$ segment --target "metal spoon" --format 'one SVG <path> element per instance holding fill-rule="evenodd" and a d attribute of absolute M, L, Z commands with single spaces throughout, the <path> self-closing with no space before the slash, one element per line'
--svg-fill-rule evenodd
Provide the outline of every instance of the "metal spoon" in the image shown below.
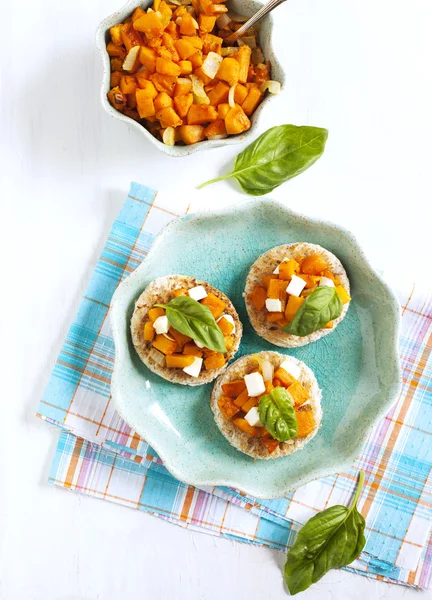
<path fill-rule="evenodd" d="M 235 32 L 228 37 L 225 41 L 229 43 L 234 42 L 246 32 L 250 28 L 261 19 L 268 14 L 274 9 L 286 0 L 271 0 L 249 19 Z"/>

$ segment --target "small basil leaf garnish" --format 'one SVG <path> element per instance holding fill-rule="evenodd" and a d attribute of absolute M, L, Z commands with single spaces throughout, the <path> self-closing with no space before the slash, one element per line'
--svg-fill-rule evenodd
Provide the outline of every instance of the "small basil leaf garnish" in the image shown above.
<path fill-rule="evenodd" d="M 223 334 L 216 322 L 214 317 L 208 306 L 203 305 L 188 296 L 180 296 L 172 299 L 168 304 L 157 304 L 154 306 L 166 309 L 166 315 L 171 326 L 182 334 L 186 335 L 199 342 L 209 349 L 221 353 L 227 353 Z"/>
<path fill-rule="evenodd" d="M 292 400 L 287 390 L 282 387 L 276 387 L 268 394 L 261 398 L 258 407 L 258 411 L 260 420 L 272 437 L 280 442 L 286 441 L 297 436 L 298 433 L 296 416 Z"/>
<path fill-rule="evenodd" d="M 302 173 L 315 163 L 323 154 L 328 135 L 328 130 L 321 128 L 306 126 L 297 126 L 285 124 L 271 128 L 260 136 L 236 157 L 233 172 L 211 180 L 199 186 L 201 188 L 218 181 L 229 178 L 236 178 L 245 193 L 257 196 L 267 194 L 286 181 Z"/>
<path fill-rule="evenodd" d="M 284 572 L 285 581 L 292 596 L 307 589 L 311 584 L 316 582 L 320 579 L 331 569 L 336 569 L 348 565 L 358 557 L 366 544 L 364 533 L 365 527 L 365 520 L 357 508 L 357 503 L 364 481 L 364 473 L 360 472 L 357 488 L 351 504 L 348 508 L 340 505 L 333 506 L 317 514 L 308 521 L 299 532 L 295 542 L 288 554 Z"/>
<path fill-rule="evenodd" d="M 335 288 L 324 286 L 319 287 L 306 298 L 304 302 L 297 311 L 292 322 L 283 328 L 283 331 L 298 336 L 303 337 L 321 329 L 329 322 L 337 318 L 341 315 L 343 308 L 342 302 Z"/>

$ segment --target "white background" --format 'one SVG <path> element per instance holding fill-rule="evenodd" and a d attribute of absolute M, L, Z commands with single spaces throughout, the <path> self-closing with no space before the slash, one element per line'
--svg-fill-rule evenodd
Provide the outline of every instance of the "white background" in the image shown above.
<path fill-rule="evenodd" d="M 283 554 L 188 532 L 141 513 L 47 486 L 47 474 L 57 434 L 32 415 L 112 222 L 133 180 L 149 185 L 165 195 L 188 197 L 196 208 L 210 208 L 244 199 L 235 184 L 224 182 L 197 193 L 195 185 L 227 170 L 240 147 L 215 150 L 181 159 L 169 159 L 124 124 L 105 115 L 98 102 L 101 62 L 95 51 L 94 32 L 98 23 L 118 6 L 119 0 L 11 0 L 1 2 L 0 67 L 1 274 L 0 295 L 2 390 L 0 428 L 0 596 L 1 600 L 190 599 L 286 598 L 281 575 Z M 344 224 L 356 234 L 374 264 L 403 280 L 430 276 L 430 188 L 432 124 L 431 64 L 432 48 L 430 0 L 290 0 L 276 12 L 275 48 L 287 72 L 285 91 L 262 120 L 261 130 L 280 123 L 310 124 L 330 129 L 326 154 L 310 171 L 276 190 L 273 195 L 297 210 Z M 415 598 L 412 590 L 333 571 L 301 598 L 358 599 Z"/>

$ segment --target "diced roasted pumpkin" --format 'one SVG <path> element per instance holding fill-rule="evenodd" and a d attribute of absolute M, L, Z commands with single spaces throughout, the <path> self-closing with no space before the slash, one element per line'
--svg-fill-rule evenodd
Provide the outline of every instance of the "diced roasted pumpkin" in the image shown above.
<path fill-rule="evenodd" d="M 269 454 L 271 454 L 276 450 L 279 445 L 278 441 L 270 437 L 268 438 L 262 438 L 262 442 L 265 446 Z"/>
<path fill-rule="evenodd" d="M 126 95 L 121 92 L 120 88 L 117 86 L 108 91 L 107 97 L 112 106 L 118 110 L 118 111 L 123 112 L 126 107 L 127 99 Z"/>
<path fill-rule="evenodd" d="M 327 329 L 332 329 L 334 325 L 333 321 L 330 321 L 322 328 Z"/>
<path fill-rule="evenodd" d="M 235 108 L 231 108 L 227 114 L 225 118 L 225 122 L 226 128 L 228 134 L 238 134 L 243 132 L 247 130 L 251 127 L 251 123 L 241 107 L 237 105 Z"/>
<path fill-rule="evenodd" d="M 263 94 L 258 87 L 251 87 L 246 98 L 242 104 L 242 108 L 246 115 L 251 116 L 255 110 L 263 97 Z"/>
<path fill-rule="evenodd" d="M 179 28 L 180 34 L 188 36 L 192 36 L 196 34 L 196 31 L 198 27 L 198 23 L 190 14 L 186 12 L 181 18 L 181 22 Z"/>
<path fill-rule="evenodd" d="M 196 47 L 189 41 L 184 39 L 180 39 L 175 42 L 175 47 L 181 58 L 184 60 L 188 59 L 196 53 L 197 51 Z"/>
<path fill-rule="evenodd" d="M 144 326 L 144 341 L 150 341 L 154 340 L 155 332 L 152 321 L 147 321 Z"/>
<path fill-rule="evenodd" d="M 218 321 L 218 325 L 224 335 L 228 335 L 233 331 L 234 327 L 234 325 L 228 320 L 224 317 L 223 317 Z"/>
<path fill-rule="evenodd" d="M 218 110 L 218 114 L 219 118 L 224 119 L 230 110 L 231 108 L 229 104 L 227 103 L 221 103 L 223 104 L 219 104 L 217 108 Z"/>
<path fill-rule="evenodd" d="M 235 58 L 227 57 L 222 60 L 219 69 L 217 73 L 217 78 L 227 82 L 231 86 L 235 84 L 239 81 L 239 74 L 240 66 L 238 62 Z"/>
<path fill-rule="evenodd" d="M 254 82 L 259 86 L 266 81 L 270 80 L 270 63 L 268 60 L 265 64 L 261 63 L 255 66 Z"/>
<path fill-rule="evenodd" d="M 177 26 L 175 22 L 171 21 L 167 26 L 164 31 L 169 34 L 172 38 L 175 42 L 175 40 L 179 39 L 178 27 Z M 181 8 L 186 8 L 184 7 L 178 7 Z"/>
<path fill-rule="evenodd" d="M 164 48 L 166 50 L 166 54 L 162 54 L 159 48 L 159 56 L 169 59 L 177 63 L 180 59 L 179 55 L 175 47 L 175 41 L 177 37 L 174 39 L 170 34 L 165 31 L 162 36 L 162 41 L 161 48 Z"/>
<path fill-rule="evenodd" d="M 224 366 L 226 361 L 224 355 L 225 354 L 215 352 L 205 358 L 204 363 L 207 370 L 218 369 Z"/>
<path fill-rule="evenodd" d="M 252 437 L 256 437 L 260 436 L 261 430 L 260 428 L 251 426 L 245 419 L 241 418 L 237 418 L 232 421 L 234 425 L 235 425 L 242 431 L 248 435 Z"/>
<path fill-rule="evenodd" d="M 211 123 L 205 128 L 204 132 L 205 136 L 209 139 L 213 139 L 227 136 L 226 130 L 225 123 L 223 119 L 218 119 Z"/>
<path fill-rule="evenodd" d="M 194 361 L 194 356 L 187 356 L 183 354 L 173 354 L 166 356 L 166 366 L 169 368 L 184 368 L 190 366 Z"/>
<path fill-rule="evenodd" d="M 218 82 L 217 84 L 208 94 L 209 99 L 212 106 L 216 106 L 222 103 L 227 102 L 228 98 L 229 90 L 230 88 L 227 83 L 223 82 Z"/>
<path fill-rule="evenodd" d="M 297 380 L 288 387 L 288 391 L 293 400 L 294 400 L 295 406 L 299 406 L 305 402 L 309 399 L 309 393 Z"/>
<path fill-rule="evenodd" d="M 165 311 L 163 308 L 157 307 L 155 308 L 153 308 L 148 311 L 148 315 L 149 319 L 153 322 L 158 318 L 165 315 Z"/>
<path fill-rule="evenodd" d="M 137 72 L 134 76 L 136 80 L 138 87 L 142 89 L 142 88 L 146 88 L 147 84 L 143 82 L 148 81 L 151 74 L 148 70 L 144 69 L 144 70 Z"/>
<path fill-rule="evenodd" d="M 201 33 L 209 33 L 214 29 L 217 16 L 210 16 L 202 14 L 200 14 L 198 18 L 199 28 Z"/>
<path fill-rule="evenodd" d="M 336 287 L 336 291 L 338 294 L 343 304 L 347 303 L 351 301 L 351 297 L 342 285 L 337 285 Z"/>
<path fill-rule="evenodd" d="M 239 380 L 234 380 L 222 385 L 222 389 L 225 395 L 231 398 L 236 398 L 246 389 L 246 385 L 244 379 L 237 379 Z"/>
<path fill-rule="evenodd" d="M 324 259 L 320 255 L 316 254 L 312 254 L 304 259 L 301 266 L 302 273 L 309 275 L 320 275 L 328 266 Z"/>
<path fill-rule="evenodd" d="M 263 277 L 263 282 L 266 288 L 267 290 L 272 279 L 278 279 L 278 276 L 276 275 L 269 275 Z"/>
<path fill-rule="evenodd" d="M 194 69 L 197 68 L 201 67 L 203 63 L 203 57 L 202 52 L 203 51 L 199 50 L 189 57 L 189 59 L 191 62 Z"/>
<path fill-rule="evenodd" d="M 173 294 L 175 297 L 182 296 L 187 296 L 188 294 L 188 290 L 185 288 L 178 288 L 180 289 L 173 290 Z"/>
<path fill-rule="evenodd" d="M 203 351 L 192 341 L 184 345 L 183 349 L 183 353 L 186 355 L 194 356 L 200 358 L 202 358 L 203 354 Z"/>
<path fill-rule="evenodd" d="M 121 24 L 116 24 L 116 25 L 110 28 L 110 32 L 112 44 L 120 46 L 123 43 L 121 37 Z"/>
<path fill-rule="evenodd" d="M 178 62 L 178 65 L 180 69 L 180 75 L 182 76 L 189 75 L 191 74 L 193 69 L 192 64 L 192 62 L 188 60 L 182 60 Z"/>
<path fill-rule="evenodd" d="M 150 38 L 159 37 L 163 34 L 164 28 L 162 21 L 159 17 L 156 12 L 148 12 L 143 15 L 139 18 L 133 23 L 133 27 L 138 31 L 145 33 L 146 37 Z"/>
<path fill-rule="evenodd" d="M 197 36 L 184 36 L 181 38 L 191 43 L 196 49 L 201 50 L 203 47 L 203 39 Z"/>
<path fill-rule="evenodd" d="M 156 69 L 156 61 L 157 55 L 154 49 L 146 46 L 141 46 L 138 57 L 139 62 L 147 69 L 152 73 L 154 73 Z"/>
<path fill-rule="evenodd" d="M 267 296 L 267 290 L 263 287 L 259 286 L 255 286 L 252 292 L 251 296 L 251 300 L 256 310 L 261 311 L 264 307 L 266 302 Z"/>
<path fill-rule="evenodd" d="M 234 100 L 236 104 L 242 105 L 248 95 L 248 89 L 243 85 L 239 83 L 238 83 L 235 88 L 234 95 Z"/>
<path fill-rule="evenodd" d="M 162 20 L 163 28 L 165 29 L 168 25 L 171 19 L 172 15 L 172 10 L 164 0 L 160 2 L 159 8 L 157 12 L 160 12 L 162 16 Z"/>
<path fill-rule="evenodd" d="M 208 306 L 213 315 L 215 319 L 218 319 L 223 313 L 226 307 L 226 303 L 215 295 L 213 293 L 209 292 L 207 296 L 200 302 L 203 305 Z"/>
<path fill-rule="evenodd" d="M 229 420 L 239 412 L 240 412 L 240 408 L 234 404 L 231 398 L 225 396 L 221 396 L 218 400 L 218 405 L 221 411 L 225 417 Z"/>
<path fill-rule="evenodd" d="M 136 31 L 131 23 L 124 23 L 121 28 L 121 35 L 122 41 L 125 47 L 127 52 L 134 46 L 141 46 L 144 44 L 143 39 L 138 31 Z"/>
<path fill-rule="evenodd" d="M 187 94 L 174 97 L 174 106 L 180 118 L 186 117 L 193 103 L 193 96 L 192 92 Z"/>
<path fill-rule="evenodd" d="M 242 83 L 246 83 L 248 78 L 248 71 L 250 63 L 251 55 L 252 51 L 250 47 L 246 45 L 240 47 L 238 52 L 236 58 L 239 64 L 239 75 L 238 80 Z"/>
<path fill-rule="evenodd" d="M 161 352 L 166 355 L 172 355 L 175 351 L 177 346 L 177 342 L 170 340 L 162 334 L 158 334 L 153 341 L 152 346 Z"/>
<path fill-rule="evenodd" d="M 214 52 L 220 55 L 223 39 L 210 33 L 205 33 L 202 37 L 203 46 L 202 47 L 204 55 L 210 52 Z"/>
<path fill-rule="evenodd" d="M 179 132 L 181 139 L 185 144 L 190 145 L 196 143 L 205 139 L 204 131 L 204 127 L 200 125 L 184 125 L 179 128 Z"/>
<path fill-rule="evenodd" d="M 303 438 L 307 436 L 314 431 L 315 423 L 312 411 L 307 411 L 301 410 L 303 411 L 296 411 L 296 415 L 298 432 L 297 438 Z"/>
<path fill-rule="evenodd" d="M 180 67 L 171 60 L 165 58 L 157 57 L 156 62 L 156 72 L 162 75 L 167 75 L 171 76 L 176 77 L 180 76 L 181 72 Z"/>
<path fill-rule="evenodd" d="M 111 88 L 116 87 L 120 85 L 121 77 L 122 79 L 123 75 L 121 71 L 114 71 L 112 72 L 111 73 L 110 80 L 110 84 Z"/>
<path fill-rule="evenodd" d="M 290 322 L 293 320 L 296 313 L 305 300 L 306 298 L 293 296 L 289 295 L 285 311 L 285 318 Z"/>
<path fill-rule="evenodd" d="M 284 318 L 284 313 L 282 312 L 269 312 L 266 316 L 266 318 L 267 322 L 274 323 L 276 323 Z"/>
<path fill-rule="evenodd" d="M 247 414 L 250 409 L 254 407 L 258 406 L 259 401 L 257 397 L 251 397 L 253 398 L 249 398 L 242 407 L 242 410 Z"/>
<path fill-rule="evenodd" d="M 184 346 L 189 342 L 190 342 L 191 338 L 174 329 L 175 328 L 170 328 L 169 331 L 169 335 L 175 339 L 179 348 L 181 352 L 182 351 Z"/>
<path fill-rule="evenodd" d="M 287 261 L 282 262 L 279 266 L 279 277 L 280 279 L 289 281 L 292 277 L 299 269 L 299 265 L 294 259 L 290 259 Z"/>
<path fill-rule="evenodd" d="M 154 116 L 156 111 L 155 109 L 154 102 L 152 98 L 146 95 L 142 95 L 143 90 L 137 90 L 136 95 L 137 108 L 140 118 L 148 118 Z"/>
<path fill-rule="evenodd" d="M 232 335 L 227 335 L 229 336 L 224 336 L 225 348 L 226 346 L 227 351 L 229 351 L 233 349 L 235 342 L 235 337 Z"/>
<path fill-rule="evenodd" d="M 158 94 L 157 90 L 152 82 L 148 80 L 139 80 L 139 85 L 140 89 L 136 91 L 137 99 L 138 102 L 138 97 L 144 97 L 146 96 L 154 100 Z"/>
<path fill-rule="evenodd" d="M 173 96 L 175 86 L 177 81 L 176 77 L 168 75 L 163 75 L 159 73 L 155 73 L 150 76 L 150 78 L 154 85 L 157 91 L 161 92 L 164 91 L 171 96 Z"/>
<path fill-rule="evenodd" d="M 192 84 L 190 80 L 185 78 L 179 78 L 176 83 L 174 91 L 174 96 L 178 96 L 185 95 L 191 92 Z"/>
<path fill-rule="evenodd" d="M 289 324 L 289 322 L 285 317 L 278 321 L 277 320 L 277 325 L 281 328 L 282 328 Z"/>
<path fill-rule="evenodd" d="M 156 118 L 160 121 L 162 128 L 171 127 L 178 127 L 182 125 L 182 120 L 172 107 L 166 107 L 156 113 Z"/>
<path fill-rule="evenodd" d="M 139 18 L 145 14 L 145 12 L 141 7 L 137 7 L 133 13 L 131 17 L 132 22 L 136 21 Z"/>
<path fill-rule="evenodd" d="M 120 84 L 120 88 L 123 94 L 131 94 L 135 93 L 137 85 L 136 80 L 134 76 L 127 75 L 123 75 L 121 78 Z"/>
<path fill-rule="evenodd" d="M 268 286 L 267 291 L 267 297 L 271 299 L 277 299 L 281 300 L 284 305 L 286 298 L 286 291 L 288 282 L 280 279 L 271 279 Z"/>
<path fill-rule="evenodd" d="M 187 115 L 187 119 L 188 125 L 201 125 L 208 122 L 215 121 L 218 117 L 216 109 L 212 106 L 205 104 L 192 104 Z"/>
<path fill-rule="evenodd" d="M 156 111 L 160 111 L 164 108 L 173 106 L 173 101 L 171 97 L 165 92 L 159 92 L 155 99 L 154 100 L 154 104 Z"/>
<path fill-rule="evenodd" d="M 120 58 L 121 59 L 125 58 L 126 54 L 126 51 L 124 47 L 119 45 L 114 44 L 113 42 L 109 42 L 106 47 L 107 53 L 108 53 L 110 57 Z"/>
<path fill-rule="evenodd" d="M 243 391 L 237 396 L 234 402 L 238 407 L 242 407 L 247 401 L 249 398 L 247 388 L 245 387 Z"/>
<path fill-rule="evenodd" d="M 283 387 L 288 387 L 292 385 L 296 381 L 295 378 L 286 371 L 283 369 L 279 367 L 274 373 L 274 377 L 278 379 L 280 383 Z"/>

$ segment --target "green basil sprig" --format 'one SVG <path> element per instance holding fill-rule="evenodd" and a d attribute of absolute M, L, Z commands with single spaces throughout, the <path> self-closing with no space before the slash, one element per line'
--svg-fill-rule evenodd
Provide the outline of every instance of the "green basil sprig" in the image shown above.
<path fill-rule="evenodd" d="M 339 295 L 334 287 L 323 286 L 318 288 L 307 297 L 295 314 L 293 321 L 284 327 L 283 331 L 297 336 L 304 337 L 324 327 L 328 322 L 338 318 L 341 314 L 343 309 L 343 305 Z"/>
<path fill-rule="evenodd" d="M 236 178 L 245 193 L 256 196 L 268 194 L 281 184 L 302 173 L 315 163 L 323 154 L 328 135 L 328 130 L 320 128 L 307 126 L 296 126 L 287 124 L 270 128 L 238 155 L 232 172 L 209 181 L 199 186 L 201 188 L 221 180 L 229 178 Z"/>
<path fill-rule="evenodd" d="M 282 387 L 277 387 L 272 390 L 270 394 L 264 396 L 259 400 L 258 411 L 260 420 L 272 437 L 280 442 L 286 441 L 297 436 L 298 432 L 296 416 L 292 400 L 287 390 Z"/>
<path fill-rule="evenodd" d="M 180 296 L 172 299 L 168 304 L 156 304 L 155 306 L 160 307 L 165 309 L 168 320 L 172 327 L 181 333 L 188 336 L 204 345 L 208 349 L 223 353 L 227 352 L 222 331 L 217 324 L 213 315 L 208 306 L 203 305 L 188 296 Z"/>
<path fill-rule="evenodd" d="M 357 503 L 364 481 L 364 473 L 360 472 L 357 488 L 349 508 L 339 505 L 333 506 L 319 513 L 310 519 L 299 532 L 295 542 L 288 554 L 284 573 L 286 583 L 291 594 L 294 595 L 305 590 L 324 576 L 329 570 L 343 567 L 354 561 L 360 554 L 366 543 L 364 534 L 365 520 L 357 509 Z"/>

